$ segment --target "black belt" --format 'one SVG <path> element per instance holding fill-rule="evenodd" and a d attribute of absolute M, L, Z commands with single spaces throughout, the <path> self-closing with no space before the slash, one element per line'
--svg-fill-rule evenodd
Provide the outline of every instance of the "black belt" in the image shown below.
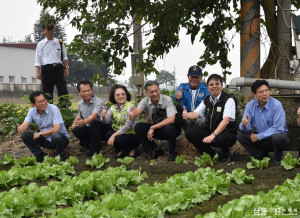
<path fill-rule="evenodd" d="M 42 65 L 42 67 L 58 67 L 58 66 L 62 67 L 62 64 L 60 63 L 52 63 L 54 64 L 50 64 Z"/>

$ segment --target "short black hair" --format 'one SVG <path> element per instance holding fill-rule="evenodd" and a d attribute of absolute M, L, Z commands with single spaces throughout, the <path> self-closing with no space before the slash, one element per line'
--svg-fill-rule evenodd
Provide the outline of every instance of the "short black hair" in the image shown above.
<path fill-rule="evenodd" d="M 256 80 L 256 81 L 252 83 L 251 88 L 252 93 L 256 94 L 258 88 L 262 86 L 262 85 L 266 85 L 269 89 L 270 88 L 269 83 L 265 80 Z"/>
<path fill-rule="evenodd" d="M 35 91 L 31 93 L 29 97 L 31 103 L 34 104 L 35 104 L 35 97 L 42 95 L 46 98 L 46 96 L 44 92 L 42 91 Z"/>
<path fill-rule="evenodd" d="M 88 84 L 89 86 L 90 84 L 91 90 L 93 86 L 91 82 L 86 80 L 82 80 L 84 81 L 80 81 L 77 85 L 77 89 L 79 93 L 80 91 L 80 86 L 81 84 L 86 85 Z"/>
<path fill-rule="evenodd" d="M 208 77 L 207 82 L 208 85 L 209 83 L 209 81 L 213 79 L 217 81 L 219 80 L 223 85 L 223 80 L 221 76 L 217 74 L 212 74 Z"/>
<path fill-rule="evenodd" d="M 153 80 L 150 80 L 146 82 L 144 86 L 145 91 L 147 91 L 147 89 L 149 86 L 156 85 L 159 87 L 159 85 L 157 81 Z"/>
<path fill-rule="evenodd" d="M 112 86 L 110 92 L 109 97 L 109 101 L 114 104 L 116 104 L 117 103 L 114 96 L 115 96 L 115 94 L 116 90 L 120 88 L 124 90 L 126 95 L 126 99 L 127 101 L 131 101 L 131 94 L 130 94 L 125 86 L 118 84 L 116 84 Z"/>

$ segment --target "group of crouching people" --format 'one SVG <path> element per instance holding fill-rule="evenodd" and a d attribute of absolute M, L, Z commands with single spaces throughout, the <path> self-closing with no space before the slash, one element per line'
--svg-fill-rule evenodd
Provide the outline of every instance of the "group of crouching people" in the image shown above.
<path fill-rule="evenodd" d="M 236 100 L 224 91 L 222 77 L 217 74 L 211 74 L 207 80 L 207 85 L 201 82 L 202 78 L 202 69 L 197 66 L 191 66 L 188 71 L 188 82 L 180 84 L 173 98 L 160 93 L 159 84 L 155 81 L 147 81 L 144 86 L 147 96 L 141 100 L 136 107 L 131 101 L 131 95 L 125 86 L 117 84 L 112 86 L 109 97 L 111 105 L 108 109 L 102 99 L 93 95 L 92 84 L 88 81 L 82 81 L 76 85 L 81 99 L 78 103 L 79 112 L 72 125 L 72 132 L 79 140 L 81 145 L 88 149 L 87 155 L 91 156 L 100 152 L 102 147 L 101 141 L 107 141 L 108 146 L 113 146 L 115 150 L 115 158 L 121 158 L 126 156 L 135 157 L 140 154 L 138 147 L 142 143 L 142 151 L 147 160 L 155 159 L 162 153 L 154 139 L 167 140 L 169 147 L 168 161 L 174 161 L 177 155 L 176 148 L 176 139 L 184 129 L 186 139 L 194 145 L 200 154 L 206 153 L 212 156 L 216 154 L 212 147 L 220 147 L 219 161 L 224 162 L 231 162 L 230 149 L 238 140 L 254 158 L 259 159 L 269 156 L 269 152 L 274 152 L 274 163 L 279 165 L 283 157 L 283 152 L 289 144 L 285 115 L 284 111 L 280 102 L 271 96 L 268 82 L 264 80 L 256 80 L 251 87 L 254 98 L 246 106 L 242 120 L 238 125 L 236 121 Z M 40 147 L 56 149 L 56 155 L 60 155 L 64 161 L 63 151 L 69 143 L 69 135 L 66 129 L 59 109 L 54 105 L 48 103 L 43 92 L 37 91 L 30 94 L 30 100 L 33 106 L 29 111 L 23 123 L 17 127 L 24 143 L 36 157 L 37 161 L 43 161 L 45 154 Z M 144 111 L 152 121 L 151 123 L 143 122 L 137 122 L 137 119 Z M 39 127 L 39 132 L 27 130 L 32 121 Z M 177 106 L 173 105 L 175 100 Z"/>

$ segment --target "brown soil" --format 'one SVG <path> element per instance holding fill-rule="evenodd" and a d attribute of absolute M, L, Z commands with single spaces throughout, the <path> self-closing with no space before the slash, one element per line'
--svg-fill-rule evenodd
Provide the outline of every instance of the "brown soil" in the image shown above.
<path fill-rule="evenodd" d="M 216 211 L 217 207 L 224 204 L 229 201 L 240 197 L 245 194 L 255 194 L 260 191 L 267 191 L 274 188 L 275 185 L 282 185 L 287 178 L 293 179 L 297 173 L 300 173 L 300 167 L 287 171 L 282 166 L 275 166 L 272 159 L 271 159 L 269 168 L 261 170 L 257 169 L 251 170 L 247 170 L 246 165 L 250 160 L 249 155 L 242 149 L 240 145 L 236 144 L 232 150 L 232 160 L 235 164 L 229 165 L 218 162 L 213 167 L 215 170 L 224 169 L 225 172 L 230 172 L 234 169 L 240 167 L 246 169 L 247 174 L 253 174 L 255 179 L 253 184 L 236 185 L 235 183 L 231 183 L 228 196 L 224 196 L 216 194 L 210 201 L 195 205 L 191 210 L 182 211 L 176 215 L 166 215 L 166 217 L 193 217 L 198 214 L 204 214 L 212 211 Z M 192 146 L 184 139 L 182 138 L 178 140 L 177 151 L 185 154 L 189 164 L 187 165 L 167 161 L 168 151 L 166 144 L 162 146 L 165 154 L 164 156 L 157 159 L 155 165 L 151 165 L 145 158 L 141 156 L 135 159 L 135 161 L 126 168 L 128 169 L 138 169 L 140 168 L 148 173 L 148 178 L 142 181 L 151 184 L 155 182 L 163 182 L 169 177 L 178 173 L 182 173 L 190 171 L 194 171 L 198 168 L 193 163 L 195 155 L 199 155 Z M 23 144 L 18 136 L 13 138 L 7 139 L 1 144 L 0 151 L 2 154 L 9 153 L 16 158 L 19 158 L 26 155 L 30 155 L 30 151 Z M 82 171 L 93 170 L 84 163 L 88 157 L 85 155 L 86 151 L 80 147 L 77 141 L 72 140 L 65 154 L 68 156 L 75 155 L 79 160 L 79 164 L 75 166 L 76 174 L 79 175 Z M 109 166 L 120 166 L 120 163 L 113 159 L 113 149 L 105 145 L 102 152 L 105 156 L 110 156 L 110 162 L 106 164 L 103 169 L 107 168 Z M 1 166 L 0 170 L 7 170 L 10 166 Z M 50 150 L 45 150 L 52 157 L 54 153 Z M 299 154 L 295 152 L 291 152 L 294 157 Z M 134 187 L 129 187 L 130 189 L 134 189 Z"/>

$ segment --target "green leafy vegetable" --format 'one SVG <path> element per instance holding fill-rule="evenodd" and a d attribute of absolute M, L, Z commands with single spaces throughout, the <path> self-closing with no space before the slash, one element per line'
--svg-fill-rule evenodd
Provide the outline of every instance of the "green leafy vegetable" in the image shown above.
<path fill-rule="evenodd" d="M 281 166 L 282 166 L 287 170 L 288 170 L 292 169 L 298 165 L 300 165 L 300 157 L 299 159 L 295 158 L 294 159 L 290 153 L 287 153 L 284 158 L 281 162 Z"/>
<path fill-rule="evenodd" d="M 252 174 L 248 176 L 247 175 L 245 170 L 241 168 L 237 168 L 233 170 L 231 174 L 228 174 L 234 182 L 235 181 L 237 184 L 252 183 L 253 183 L 254 179 L 254 176 Z"/>
<path fill-rule="evenodd" d="M 203 217 L 208 218 L 214 217 L 218 218 L 229 217 L 280 217 L 299 217 L 299 211 L 300 206 L 299 202 L 300 196 L 300 174 L 297 174 L 294 180 L 287 179 L 282 186 L 275 186 L 275 188 L 267 193 L 260 192 L 256 195 L 244 195 L 239 199 L 237 199 L 230 201 L 224 205 L 218 207 L 216 212 L 212 212 L 204 215 Z M 197 215 L 196 217 L 199 218 L 203 216 Z"/>
<path fill-rule="evenodd" d="M 4 160 L 3 164 L 14 164 L 15 163 L 15 159 L 9 154 L 7 152 L 4 156 Z"/>
<path fill-rule="evenodd" d="M 45 156 L 44 159 L 43 163 L 47 165 L 59 164 L 61 161 L 61 159 L 59 155 L 58 154 L 55 158 L 53 157 Z"/>
<path fill-rule="evenodd" d="M 71 156 L 65 161 L 68 162 L 72 165 L 75 165 L 79 163 L 79 159 L 78 161 L 77 157 L 73 156 Z"/>
<path fill-rule="evenodd" d="M 151 161 L 150 159 L 150 165 L 154 165 L 157 164 L 153 158 Z"/>
<path fill-rule="evenodd" d="M 181 155 L 176 157 L 175 162 L 179 164 L 183 163 L 184 164 L 188 164 L 188 163 L 185 159 L 185 155 Z"/>
<path fill-rule="evenodd" d="M 91 166 L 93 168 L 97 168 L 97 169 L 101 168 L 104 164 L 110 161 L 110 159 L 108 158 L 103 157 L 102 153 L 100 152 L 99 154 L 95 154 L 91 159 L 87 159 L 86 162 L 86 164 Z"/>
<path fill-rule="evenodd" d="M 269 165 L 270 158 L 268 157 L 264 157 L 262 161 L 261 159 L 261 161 L 254 158 L 255 157 L 249 157 L 251 158 L 251 162 L 249 162 L 247 163 L 247 167 L 248 169 L 252 169 L 256 168 L 261 169 L 267 168 Z"/>
<path fill-rule="evenodd" d="M 82 172 L 79 176 L 72 177 L 66 177 L 61 181 L 50 181 L 47 186 L 38 187 L 36 183 L 32 183 L 27 186 L 22 186 L 20 189 L 14 188 L 8 191 L 0 192 L 0 217 L 35 217 L 36 215 L 35 211 L 38 210 L 48 213 L 55 213 L 57 205 L 67 206 L 70 205 L 75 205 L 81 203 L 84 198 L 95 198 L 98 193 L 103 194 L 115 193 L 117 189 L 125 189 L 130 184 L 138 185 L 148 175 L 144 172 L 142 174 L 140 170 L 126 170 L 126 166 L 123 166 L 114 168 L 110 167 L 105 170 L 92 172 L 86 171 Z M 90 213 L 97 213 L 98 208 L 90 210 Z M 66 162 L 62 165 L 54 165 L 60 167 L 64 165 L 72 166 Z M 37 167 L 44 164 L 39 164 L 33 167 Z M 21 168 L 18 164 L 15 168 Z M 123 202 L 117 203 L 121 206 Z M 85 213 L 83 217 L 87 217 Z M 2 178 L 0 175 L 0 181 Z M 49 167 L 51 166 L 43 165 Z"/>
<path fill-rule="evenodd" d="M 36 157 L 34 156 L 25 156 L 19 159 L 15 159 L 15 164 L 18 165 L 24 165 L 22 166 L 28 165 L 32 165 L 36 164 Z"/>
<path fill-rule="evenodd" d="M 133 162 L 135 158 L 131 157 L 126 157 L 122 159 L 120 158 L 119 158 L 116 160 L 122 164 L 127 165 L 128 165 Z"/>
<path fill-rule="evenodd" d="M 76 214 L 77 216 L 96 217 L 164 217 L 165 213 L 176 214 L 181 210 L 189 209 L 195 204 L 207 201 L 216 193 L 218 192 L 225 195 L 228 194 L 228 189 L 230 185 L 230 178 L 222 174 L 223 170 L 216 171 L 209 167 L 206 168 L 200 168 L 194 172 L 189 172 L 182 174 L 177 174 L 169 178 L 163 183 L 155 183 L 152 185 L 144 183 L 136 188 L 138 189 L 134 192 L 127 190 L 122 190 L 122 194 L 112 192 L 101 196 L 101 201 L 90 201 L 83 203 L 79 203 L 70 208 L 58 210 L 57 217 L 67 217 Z"/>
<path fill-rule="evenodd" d="M 200 157 L 195 157 L 195 159 L 194 164 L 199 167 L 200 166 L 206 166 L 208 165 L 213 166 L 217 161 L 219 156 L 217 155 L 219 154 L 215 154 L 215 155 L 212 159 L 210 155 L 204 152 L 203 153 Z"/>

